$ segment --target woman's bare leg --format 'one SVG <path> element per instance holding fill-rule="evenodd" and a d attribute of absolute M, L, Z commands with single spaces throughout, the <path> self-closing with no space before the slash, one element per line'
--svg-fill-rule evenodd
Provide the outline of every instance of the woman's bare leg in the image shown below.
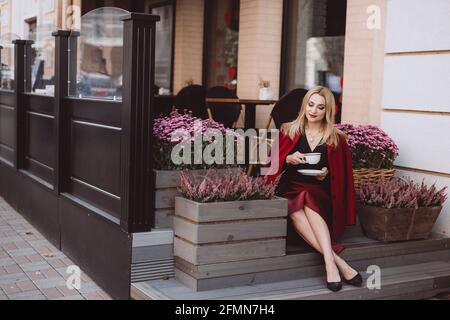
<path fill-rule="evenodd" d="M 323 251 L 319 243 L 316 238 L 304 211 L 305 210 L 301 210 L 291 215 L 294 227 L 296 231 L 308 244 L 320 253 L 323 254 Z M 357 271 L 350 267 L 343 259 L 333 252 L 334 261 L 341 272 L 346 279 L 350 279 L 357 275 Z"/>

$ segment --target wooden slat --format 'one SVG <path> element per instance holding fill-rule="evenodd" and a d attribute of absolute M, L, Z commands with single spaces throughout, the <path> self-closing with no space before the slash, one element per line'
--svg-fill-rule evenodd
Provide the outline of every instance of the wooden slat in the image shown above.
<path fill-rule="evenodd" d="M 175 170 L 153 170 L 153 177 L 156 189 L 178 188 L 180 184 L 180 177 L 181 171 Z M 195 176 L 200 175 L 206 175 L 209 170 L 190 170 L 188 173 Z M 215 170 L 220 174 L 225 174 L 229 170 L 235 173 L 237 169 L 233 168 L 229 169 L 221 169 Z"/>
<path fill-rule="evenodd" d="M 285 239 L 268 239 L 252 241 L 238 242 L 234 242 L 226 244 L 216 244 L 196 246 L 177 237 L 174 238 L 174 255 L 182 258 L 191 263 L 196 265 L 214 263 L 228 261 L 236 261 L 285 255 Z"/>
<path fill-rule="evenodd" d="M 27 109 L 27 110 L 45 114 L 48 115 L 54 115 L 54 97 L 50 96 L 38 95 L 30 93 L 25 93 L 23 96 L 23 102 Z"/>
<path fill-rule="evenodd" d="M 166 189 L 160 189 L 155 191 L 155 203 L 154 207 L 157 209 L 173 209 L 175 206 L 175 197 L 180 196 L 180 194 L 176 188 L 170 188 Z"/>
<path fill-rule="evenodd" d="M 66 97 L 64 100 L 65 108 L 70 108 L 72 117 L 75 119 L 98 123 L 120 128 L 121 128 L 121 118 L 122 104 L 121 102 L 100 100 L 90 99 L 82 99 L 72 98 Z"/>
<path fill-rule="evenodd" d="M 156 189 L 173 188 L 177 188 L 179 185 L 180 171 L 170 170 L 154 170 L 154 174 L 155 187 Z"/>
<path fill-rule="evenodd" d="M 197 224 L 182 218 L 176 217 L 174 219 L 174 227 L 175 235 L 196 244 L 205 244 L 232 241 L 249 240 L 271 238 L 286 237 L 287 223 L 286 219 L 244 220 L 221 223 L 205 224 Z"/>
<path fill-rule="evenodd" d="M 0 90 L 0 104 L 11 106 L 14 105 L 14 91 L 10 91 Z"/>
<path fill-rule="evenodd" d="M 173 224 L 174 216 L 175 214 L 173 209 L 158 209 L 156 210 L 155 211 L 155 229 L 158 229 L 173 228 Z"/>
<path fill-rule="evenodd" d="M 227 221 L 249 219 L 257 219 L 283 217 L 287 217 L 287 200 L 279 198 L 271 200 L 236 201 L 232 202 L 210 203 L 203 204 L 194 202 L 180 197 L 175 198 L 176 207 L 175 212 L 176 216 L 179 216 L 195 222 L 201 223 Z"/>

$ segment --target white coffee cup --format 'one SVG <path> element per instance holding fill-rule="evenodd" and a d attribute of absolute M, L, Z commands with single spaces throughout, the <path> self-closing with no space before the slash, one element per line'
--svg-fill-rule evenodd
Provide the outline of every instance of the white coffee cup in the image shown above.
<path fill-rule="evenodd" d="M 304 155 L 306 160 L 308 164 L 314 165 L 319 163 L 321 159 L 321 154 L 319 153 L 309 153 Z"/>

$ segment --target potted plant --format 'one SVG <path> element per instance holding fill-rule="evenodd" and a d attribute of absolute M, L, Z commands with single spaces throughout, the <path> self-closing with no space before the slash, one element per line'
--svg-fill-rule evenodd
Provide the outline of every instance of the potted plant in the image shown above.
<path fill-rule="evenodd" d="M 408 179 L 402 179 L 396 178 L 388 180 L 383 178 L 378 181 L 365 184 L 357 191 L 357 208 L 362 228 L 367 237 L 384 242 L 404 241 L 408 240 L 427 239 L 430 235 L 434 225 L 442 209 L 442 207 L 446 199 L 445 188 L 438 190 L 434 185 L 429 187 L 423 182 L 419 185 Z"/>
<path fill-rule="evenodd" d="M 187 170 L 202 171 L 206 169 L 214 167 L 223 171 L 228 168 L 235 167 L 235 165 L 221 164 L 217 165 L 215 164 L 209 165 L 202 161 L 202 164 L 194 164 L 194 151 L 191 155 L 192 164 L 175 164 L 172 160 L 172 152 L 174 147 L 181 142 L 181 138 L 174 138 L 173 133 L 183 130 L 190 134 L 187 138 L 190 145 L 194 145 L 194 130 L 196 125 L 198 126 L 197 133 L 204 134 L 212 130 L 221 131 L 225 141 L 227 136 L 231 136 L 237 144 L 239 136 L 232 131 L 220 124 L 211 120 L 204 120 L 194 117 L 190 113 L 184 114 L 174 113 L 166 117 L 161 117 L 154 120 L 153 131 L 154 140 L 152 144 L 153 174 L 153 184 L 155 192 L 154 198 L 155 220 L 155 228 L 171 228 L 173 224 L 173 220 L 175 203 L 175 197 L 179 195 L 178 188 L 180 184 L 180 171 Z M 215 141 L 202 142 L 201 153 L 209 145 Z M 224 154 L 228 153 L 226 143 L 224 146 Z M 233 149 L 234 155 L 236 156 L 236 148 Z"/>
<path fill-rule="evenodd" d="M 346 124 L 336 126 L 348 136 L 348 141 L 352 156 L 354 179 L 356 188 L 358 188 L 363 184 L 369 182 L 375 182 L 382 177 L 389 178 L 393 177 L 395 173 L 394 162 L 398 155 L 399 150 L 395 143 L 384 131 L 377 127 L 372 125 L 361 125 L 357 126 Z"/>
<path fill-rule="evenodd" d="M 270 81 L 266 80 L 264 80 L 260 78 L 258 85 L 259 89 L 259 99 L 262 100 L 270 100 L 273 98 L 273 94 L 270 89 Z"/>
<path fill-rule="evenodd" d="M 176 198 L 174 226 L 174 255 L 176 260 L 195 266 L 235 261 L 281 256 L 285 255 L 286 251 L 287 213 L 287 200 L 274 196 L 278 180 L 270 184 L 264 176 L 254 178 L 247 176 L 243 170 L 239 169 L 235 174 L 229 170 L 223 175 L 214 170 L 210 170 L 204 175 L 195 174 L 191 172 L 182 172 L 180 190 L 182 196 Z"/>

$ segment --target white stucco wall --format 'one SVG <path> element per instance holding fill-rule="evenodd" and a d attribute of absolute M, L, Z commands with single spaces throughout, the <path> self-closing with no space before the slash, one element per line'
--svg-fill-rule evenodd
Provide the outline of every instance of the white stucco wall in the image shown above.
<path fill-rule="evenodd" d="M 425 180 L 429 185 L 436 182 L 439 187 L 450 186 L 450 0 L 388 0 L 386 40 L 383 89 L 383 107 L 380 126 L 399 144 L 400 156 L 395 164 L 401 168 L 398 175 L 407 175 L 418 181 Z M 447 202 L 435 227 L 436 232 L 450 235 L 450 201 Z"/>

